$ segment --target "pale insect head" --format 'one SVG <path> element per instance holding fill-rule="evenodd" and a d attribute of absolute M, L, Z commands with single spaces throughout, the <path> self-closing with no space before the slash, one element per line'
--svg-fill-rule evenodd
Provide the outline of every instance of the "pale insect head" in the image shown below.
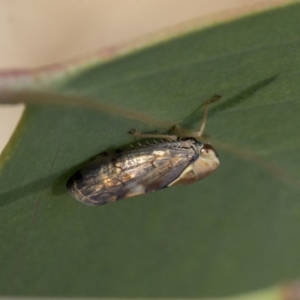
<path fill-rule="evenodd" d="M 207 176 L 218 168 L 220 164 L 220 161 L 217 153 L 213 147 L 211 145 L 207 144 L 198 143 L 197 148 L 199 152 L 199 156 L 192 164 L 193 171 L 196 177 L 196 180 L 199 180 Z"/>

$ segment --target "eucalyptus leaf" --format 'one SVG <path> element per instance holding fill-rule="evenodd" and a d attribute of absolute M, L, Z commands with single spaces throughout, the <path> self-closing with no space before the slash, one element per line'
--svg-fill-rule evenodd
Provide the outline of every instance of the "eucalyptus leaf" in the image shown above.
<path fill-rule="evenodd" d="M 128 54 L 107 62 L 99 61 L 80 70 L 50 79 L 47 84 L 33 86 L 14 94 L 2 95 L 2 102 L 24 101 L 29 104 L 13 138 L 1 157 L 0 182 L 0 239 L 0 295 L 91 297 L 174 297 L 189 298 L 224 296 L 254 291 L 277 283 L 296 279 L 300 274 L 300 154 L 300 118 L 300 36 L 299 32 L 300 4 L 295 4 L 201 30 L 196 30 Z M 168 125 L 179 124 L 188 129 L 198 128 L 201 115 L 201 104 L 215 93 L 224 95 L 222 100 L 211 107 L 206 132 L 220 155 L 221 166 L 214 174 L 200 182 L 190 185 L 170 188 L 95 208 L 86 206 L 73 199 L 66 191 L 65 182 L 71 174 L 95 155 L 106 150 L 114 150 L 131 143 L 134 139 L 126 133 L 133 127 L 143 132 L 166 132 Z"/>

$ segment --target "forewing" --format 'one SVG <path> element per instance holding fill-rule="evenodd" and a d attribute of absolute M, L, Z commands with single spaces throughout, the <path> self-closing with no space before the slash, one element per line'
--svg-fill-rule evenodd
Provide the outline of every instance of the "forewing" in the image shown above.
<path fill-rule="evenodd" d="M 144 160 L 143 164 L 137 164 L 132 168 L 130 168 L 123 172 L 122 181 L 125 185 L 124 188 L 118 191 L 119 198 L 123 198 L 130 197 L 148 192 L 150 192 L 161 189 L 166 187 L 177 178 L 178 178 L 183 171 L 191 162 L 194 156 L 194 151 L 190 149 L 183 149 L 177 148 L 173 149 L 167 148 L 153 151 L 145 155 L 146 157 Z M 125 179 L 129 178 L 129 180 Z"/>
<path fill-rule="evenodd" d="M 157 150 L 154 148 L 128 151 L 120 154 L 98 158 L 72 176 L 67 184 L 69 191 L 80 201 L 90 205 L 99 205 L 125 198 L 135 196 L 167 187 L 173 181 L 177 178 L 190 163 L 193 158 L 194 153 L 191 149 L 169 148 L 162 148 Z"/>
<path fill-rule="evenodd" d="M 173 181 L 180 176 L 180 175 L 191 162 L 192 158 L 188 156 L 180 156 L 176 155 L 178 156 L 167 158 L 157 159 L 156 163 L 156 167 L 153 169 L 152 174 L 148 174 L 146 179 L 147 185 L 146 192 L 149 192 L 164 188 L 165 188 Z"/>

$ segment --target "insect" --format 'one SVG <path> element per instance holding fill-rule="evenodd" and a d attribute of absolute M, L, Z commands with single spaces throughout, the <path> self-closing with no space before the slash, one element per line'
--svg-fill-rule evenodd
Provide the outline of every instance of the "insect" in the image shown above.
<path fill-rule="evenodd" d="M 158 190 L 177 185 L 191 183 L 203 179 L 217 169 L 220 163 L 218 155 L 211 145 L 203 143 L 196 139 L 201 139 L 205 127 L 209 105 L 214 102 L 220 99 L 221 95 L 215 95 L 203 104 L 204 107 L 202 121 L 198 132 L 183 133 L 177 125 L 172 129 L 176 134 L 172 135 L 162 134 L 142 134 L 133 129 L 130 133 L 139 138 L 159 138 L 163 140 L 158 143 L 152 143 L 135 148 L 111 154 L 104 154 L 100 155 L 81 169 L 71 176 L 67 182 L 67 188 L 71 195 L 81 202 L 88 205 L 96 206 Z"/>

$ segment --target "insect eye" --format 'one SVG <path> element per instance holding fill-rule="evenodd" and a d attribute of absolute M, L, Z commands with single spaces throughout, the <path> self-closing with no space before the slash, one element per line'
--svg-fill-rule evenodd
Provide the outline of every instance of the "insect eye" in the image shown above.
<path fill-rule="evenodd" d="M 215 150 L 211 145 L 205 144 L 201 150 L 200 151 L 200 155 L 203 157 L 211 160 L 215 158 L 217 155 Z"/>

